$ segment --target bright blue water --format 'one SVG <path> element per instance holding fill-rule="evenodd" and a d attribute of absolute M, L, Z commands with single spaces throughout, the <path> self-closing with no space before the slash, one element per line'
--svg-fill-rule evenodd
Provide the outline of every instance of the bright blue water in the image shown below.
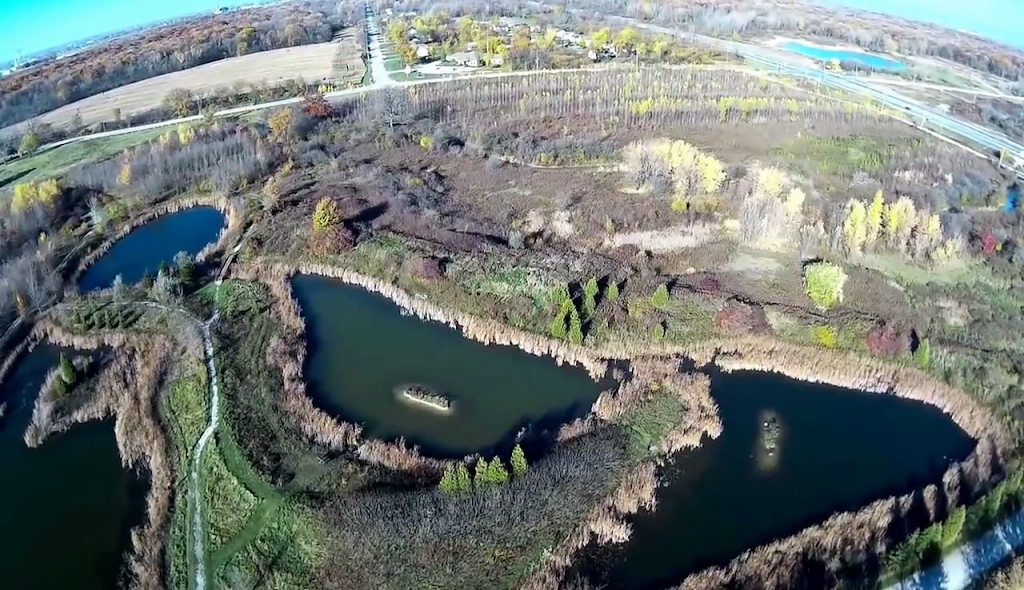
<path fill-rule="evenodd" d="M 854 61 L 874 69 L 885 70 L 901 70 L 906 66 L 899 61 L 876 54 L 871 54 L 855 50 L 835 49 L 810 45 L 794 41 L 784 43 L 783 49 L 822 61 L 834 59 Z"/>

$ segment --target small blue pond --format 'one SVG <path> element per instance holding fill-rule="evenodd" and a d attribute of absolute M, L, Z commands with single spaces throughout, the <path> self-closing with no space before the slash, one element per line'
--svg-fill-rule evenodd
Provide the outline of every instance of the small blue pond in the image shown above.
<path fill-rule="evenodd" d="M 841 61 L 855 61 L 862 65 L 879 70 L 899 70 L 904 69 L 905 65 L 899 61 L 876 54 L 872 54 L 854 50 L 829 48 L 810 45 L 800 42 L 792 41 L 784 44 L 783 49 L 822 61 L 837 59 Z"/>
<path fill-rule="evenodd" d="M 131 285 L 139 282 L 145 274 L 155 276 L 162 263 L 170 264 L 177 253 L 183 251 L 193 256 L 216 240 L 225 223 L 225 216 L 213 207 L 195 207 L 161 217 L 142 226 L 116 242 L 109 251 L 93 264 L 84 274 L 79 283 L 79 289 L 83 292 L 108 288 L 112 285 L 116 276 L 120 274 L 125 284 Z"/>

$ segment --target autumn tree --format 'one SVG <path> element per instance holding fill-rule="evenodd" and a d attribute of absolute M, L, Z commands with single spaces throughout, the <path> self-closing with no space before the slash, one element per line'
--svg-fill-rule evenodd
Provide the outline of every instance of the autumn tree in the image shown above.
<path fill-rule="evenodd" d="M 336 203 L 328 197 L 324 197 L 318 203 L 314 212 L 313 219 L 313 227 L 314 231 L 323 230 L 340 222 L 342 217 L 340 209 Z"/>
<path fill-rule="evenodd" d="M 488 462 L 486 458 L 481 457 L 477 462 L 474 469 L 473 480 L 473 484 L 477 486 L 483 485 L 490 483 L 489 478 L 490 471 Z"/>
<path fill-rule="evenodd" d="M 528 470 L 528 466 L 524 451 L 520 445 L 516 444 L 513 449 L 510 460 L 510 464 L 513 474 L 517 477 L 524 475 Z"/>
<path fill-rule="evenodd" d="M 181 88 L 177 88 L 170 91 L 163 100 L 164 104 L 176 117 L 181 118 L 189 116 L 196 110 L 196 99 L 191 91 Z"/>
<path fill-rule="evenodd" d="M 40 141 L 36 132 L 30 130 L 24 134 L 19 145 L 18 151 L 19 155 L 26 155 L 32 153 L 40 146 Z"/>
<path fill-rule="evenodd" d="M 868 250 L 873 249 L 882 229 L 883 217 L 885 205 L 882 191 L 878 190 L 874 196 L 866 211 L 866 239 L 865 244 Z"/>
<path fill-rule="evenodd" d="M 276 111 L 268 117 L 268 122 L 271 132 L 270 138 L 276 141 L 282 141 L 286 139 L 291 132 L 293 121 L 293 111 L 289 108 L 283 108 Z"/>
<path fill-rule="evenodd" d="M 304 97 L 303 110 L 308 116 L 318 119 L 325 119 L 334 117 L 336 113 L 334 106 L 330 103 L 322 93 L 317 92 L 308 94 Z"/>
<path fill-rule="evenodd" d="M 867 238 L 867 215 L 864 203 L 858 200 L 852 199 L 847 204 L 846 216 L 843 225 L 843 234 L 844 240 L 847 250 L 850 254 L 859 254 L 863 253 L 863 248 Z"/>
<path fill-rule="evenodd" d="M 499 457 L 494 457 L 486 467 L 486 483 L 499 484 L 503 484 L 507 482 L 509 478 L 509 474 L 504 465 Z"/>

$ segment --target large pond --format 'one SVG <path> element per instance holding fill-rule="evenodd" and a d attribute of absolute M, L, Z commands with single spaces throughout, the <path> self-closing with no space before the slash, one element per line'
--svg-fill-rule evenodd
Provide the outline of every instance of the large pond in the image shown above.
<path fill-rule="evenodd" d="M 662 589 L 679 582 L 688 574 L 713 565 L 723 565 L 747 549 L 793 534 L 837 511 L 855 509 L 881 497 L 910 491 L 938 481 L 949 462 L 967 457 L 975 443 L 937 408 L 897 398 L 799 382 L 767 373 L 712 374 L 712 394 L 719 405 L 724 430 L 721 436 L 696 450 L 678 454 L 664 474 L 667 486 L 659 490 L 657 511 L 636 516 L 632 540 L 617 548 L 587 548 L 575 569 L 610 589 Z M 776 432 L 777 450 L 770 456 L 762 450 L 766 430 Z M 778 425 L 777 429 L 764 429 L 765 420 Z"/>
<path fill-rule="evenodd" d="M 109 288 L 119 273 L 126 284 L 136 284 L 147 274 L 155 276 L 162 263 L 170 264 L 177 253 L 183 251 L 193 256 L 216 240 L 225 223 L 225 216 L 213 207 L 196 207 L 163 216 L 136 229 L 115 243 L 110 250 L 86 270 L 79 283 L 81 292 Z"/>
<path fill-rule="evenodd" d="M 47 372 L 57 364 L 59 350 L 43 345 L 23 359 L 0 388 L 0 403 L 6 403 L 6 416 L 0 420 L 0 470 L 3 484 L 0 488 L 0 522 L 4 524 L 0 538 L 0 586 L 13 589 L 60 590 L 71 588 L 83 590 L 110 590 L 117 587 L 125 551 L 130 547 L 129 530 L 142 519 L 144 483 L 122 468 L 111 421 L 79 424 L 67 432 L 52 436 L 38 448 L 28 449 L 21 438 L 30 421 L 35 398 Z"/>
<path fill-rule="evenodd" d="M 349 421 L 363 424 L 366 436 L 388 439 L 403 437 L 432 455 L 457 457 L 507 444 L 524 425 L 534 423 L 556 425 L 587 412 L 602 388 L 580 368 L 556 365 L 552 359 L 530 355 L 512 346 L 486 346 L 466 338 L 449 327 L 402 314 L 400 309 L 388 299 L 333 279 L 303 275 L 293 278 L 293 290 L 307 320 L 309 354 L 305 372 L 311 395 L 318 406 Z M 395 391 L 408 383 L 423 386 L 454 401 L 454 409 L 448 415 L 398 398 Z"/>
<path fill-rule="evenodd" d="M 822 61 L 837 59 L 841 62 L 846 61 L 852 61 L 874 69 L 896 71 L 904 69 L 906 65 L 901 62 L 884 56 L 851 49 L 840 49 L 808 44 L 796 41 L 790 41 L 783 45 L 783 49 Z"/>

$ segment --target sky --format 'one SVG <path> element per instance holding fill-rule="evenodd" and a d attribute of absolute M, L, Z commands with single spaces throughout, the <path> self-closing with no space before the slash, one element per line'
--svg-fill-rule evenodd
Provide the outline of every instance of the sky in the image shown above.
<path fill-rule="evenodd" d="M 25 55 L 81 39 L 138 25 L 203 11 L 215 9 L 219 6 L 231 6 L 249 3 L 244 0 L 153 0 L 0 0 L 0 62 L 13 60 L 20 49 Z"/>
<path fill-rule="evenodd" d="M 838 4 L 854 8 L 893 15 L 914 20 L 929 22 L 957 30 L 963 30 L 996 40 L 1018 48 L 1024 48 L 1024 0 L 829 0 L 826 4 Z"/>
<path fill-rule="evenodd" d="M 0 63 L 14 59 L 19 49 L 26 55 L 76 40 L 133 26 L 226 6 L 245 4 L 246 0 L 126 0 L 0 0 Z M 833 3 L 925 21 L 986 36 L 1024 49 L 1024 0 L 825 0 Z"/>

